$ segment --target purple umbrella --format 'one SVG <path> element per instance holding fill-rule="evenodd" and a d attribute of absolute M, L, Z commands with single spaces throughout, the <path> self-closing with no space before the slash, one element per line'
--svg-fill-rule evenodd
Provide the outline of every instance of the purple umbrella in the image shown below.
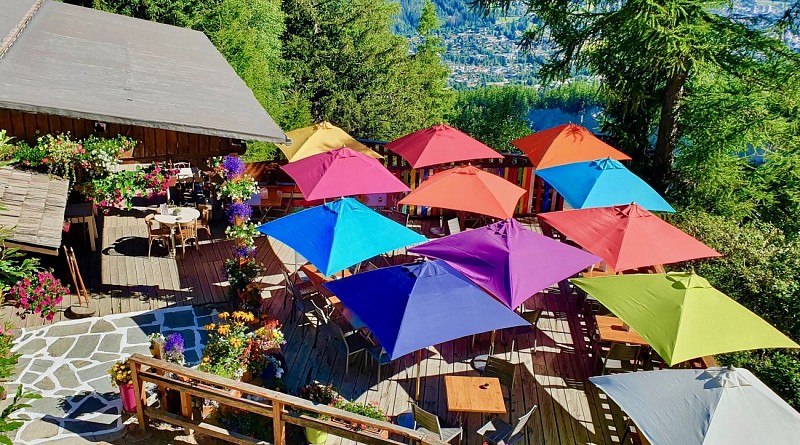
<path fill-rule="evenodd" d="M 573 275 L 591 265 L 602 261 L 599 257 L 528 230 L 512 218 L 483 227 L 463 232 L 428 242 L 408 250 L 427 257 L 442 259 L 511 309 L 517 308 L 533 295 L 550 286 Z"/>

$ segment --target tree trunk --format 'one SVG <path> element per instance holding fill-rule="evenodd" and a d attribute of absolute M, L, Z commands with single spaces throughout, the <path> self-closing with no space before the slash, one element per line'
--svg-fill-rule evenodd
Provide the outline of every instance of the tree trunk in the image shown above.
<path fill-rule="evenodd" d="M 653 187 L 661 193 L 665 191 L 669 181 L 675 148 L 679 137 L 678 126 L 681 103 L 685 90 L 685 85 L 688 75 L 688 69 L 675 73 L 668 81 L 664 89 L 663 100 L 660 116 L 651 178 Z"/>

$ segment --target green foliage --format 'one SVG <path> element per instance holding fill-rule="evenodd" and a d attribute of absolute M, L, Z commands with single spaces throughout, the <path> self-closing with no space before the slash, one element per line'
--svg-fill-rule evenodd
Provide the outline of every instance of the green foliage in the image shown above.
<path fill-rule="evenodd" d="M 737 219 L 695 211 L 677 214 L 673 220 L 680 228 L 722 253 L 722 258 L 693 263 L 696 272 L 705 277 L 717 288 L 765 319 L 796 341 L 800 339 L 800 241 L 788 239 L 782 231 L 769 224 L 759 222 L 741 223 Z M 800 408 L 800 352 L 787 350 L 761 350 L 726 354 L 718 357 L 722 363 L 748 368 L 796 409 Z"/>
<path fill-rule="evenodd" d="M 7 436 L 12 432 L 22 427 L 27 418 L 12 417 L 13 413 L 22 409 L 31 407 L 32 406 L 24 401 L 31 400 L 40 399 L 41 395 L 27 391 L 23 392 L 23 388 L 21 384 L 18 388 L 12 401 L 0 414 L 0 444 L 9 445 L 13 445 L 13 442 Z"/>
<path fill-rule="evenodd" d="M 8 136 L 6 130 L 0 130 L 0 166 L 7 164 L 12 158 L 14 152 L 16 148 L 14 144 L 12 144 L 13 137 Z"/>
<path fill-rule="evenodd" d="M 4 380 L 9 378 L 14 374 L 16 365 L 21 355 L 12 353 L 11 349 L 13 348 L 14 334 L 13 330 L 14 326 L 11 322 L 7 321 L 0 327 L 0 379 Z"/>
<path fill-rule="evenodd" d="M 385 413 L 380 409 L 376 402 L 371 404 L 352 402 L 342 398 L 336 401 L 333 405 L 336 408 L 355 414 L 361 415 L 376 420 L 387 421 L 389 420 Z M 358 431 L 368 428 L 363 424 L 349 423 L 351 429 Z"/>
<path fill-rule="evenodd" d="M 397 5 L 387 0 L 355 0 L 347 2 L 325 2 L 313 0 L 284 0 L 283 8 L 287 15 L 287 29 L 284 40 L 284 55 L 296 94 L 308 101 L 311 120 L 316 121 L 329 120 L 354 135 L 377 139 L 389 140 L 401 135 L 441 121 L 448 107 L 447 94 L 440 89 L 446 75 L 439 58 L 430 56 L 416 58 L 409 55 L 406 39 L 391 33 L 392 16 L 398 12 Z"/>
<path fill-rule="evenodd" d="M 6 292 L 19 281 L 34 274 L 39 268 L 39 260 L 36 258 L 25 258 L 22 252 L 17 248 L 10 248 L 5 245 L 5 240 L 13 234 L 13 228 L 7 228 L 0 225 L 0 295 Z M 0 211 L 5 210 L 2 204 L 0 204 Z"/>
<path fill-rule="evenodd" d="M 596 84 L 584 82 L 573 82 L 560 87 L 541 90 L 522 86 L 492 86 L 458 92 L 456 102 L 449 120 L 456 127 L 499 151 L 510 153 L 518 150 L 509 142 L 533 133 L 528 120 L 529 112 L 535 108 L 560 109 L 577 114 L 588 106 L 600 104 Z"/>

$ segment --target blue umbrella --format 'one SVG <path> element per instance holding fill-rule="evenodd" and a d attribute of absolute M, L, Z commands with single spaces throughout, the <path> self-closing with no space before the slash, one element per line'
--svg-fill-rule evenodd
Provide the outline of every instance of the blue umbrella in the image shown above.
<path fill-rule="evenodd" d="M 313 264 L 325 275 L 330 275 L 370 258 L 389 251 L 425 241 L 425 237 L 377 213 L 352 198 L 344 198 L 339 200 L 289 215 L 259 226 L 258 231 L 277 239 L 291 247 Z"/>
<path fill-rule="evenodd" d="M 608 158 L 585 162 L 578 162 L 539 170 L 535 173 L 556 189 L 564 198 L 571 207 L 578 209 L 629 204 L 634 202 L 651 211 L 675 212 L 675 211 L 656 191 L 640 178 L 631 172 L 618 161 Z"/>
<path fill-rule="evenodd" d="M 391 360 L 430 346 L 466 336 L 498 329 L 527 325 L 526 321 L 504 305 L 492 297 L 442 260 L 376 269 L 324 284 L 375 334 Z"/>

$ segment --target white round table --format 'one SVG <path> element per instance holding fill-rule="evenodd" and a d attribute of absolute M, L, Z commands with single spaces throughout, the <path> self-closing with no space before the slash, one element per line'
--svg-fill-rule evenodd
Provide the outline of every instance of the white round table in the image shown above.
<path fill-rule="evenodd" d="M 179 223 L 188 223 L 200 218 L 200 213 L 197 209 L 189 207 L 179 207 L 177 208 L 170 208 L 169 213 L 165 215 L 158 213 L 155 215 L 154 219 L 161 224 L 169 226 L 173 226 Z"/>
<path fill-rule="evenodd" d="M 178 207 L 176 208 L 170 208 L 168 214 L 162 214 L 158 213 L 154 216 L 154 220 L 170 228 L 170 239 L 173 250 L 175 247 L 175 240 L 173 228 L 180 223 L 190 223 L 200 218 L 200 213 L 197 209 L 189 207 Z"/>

